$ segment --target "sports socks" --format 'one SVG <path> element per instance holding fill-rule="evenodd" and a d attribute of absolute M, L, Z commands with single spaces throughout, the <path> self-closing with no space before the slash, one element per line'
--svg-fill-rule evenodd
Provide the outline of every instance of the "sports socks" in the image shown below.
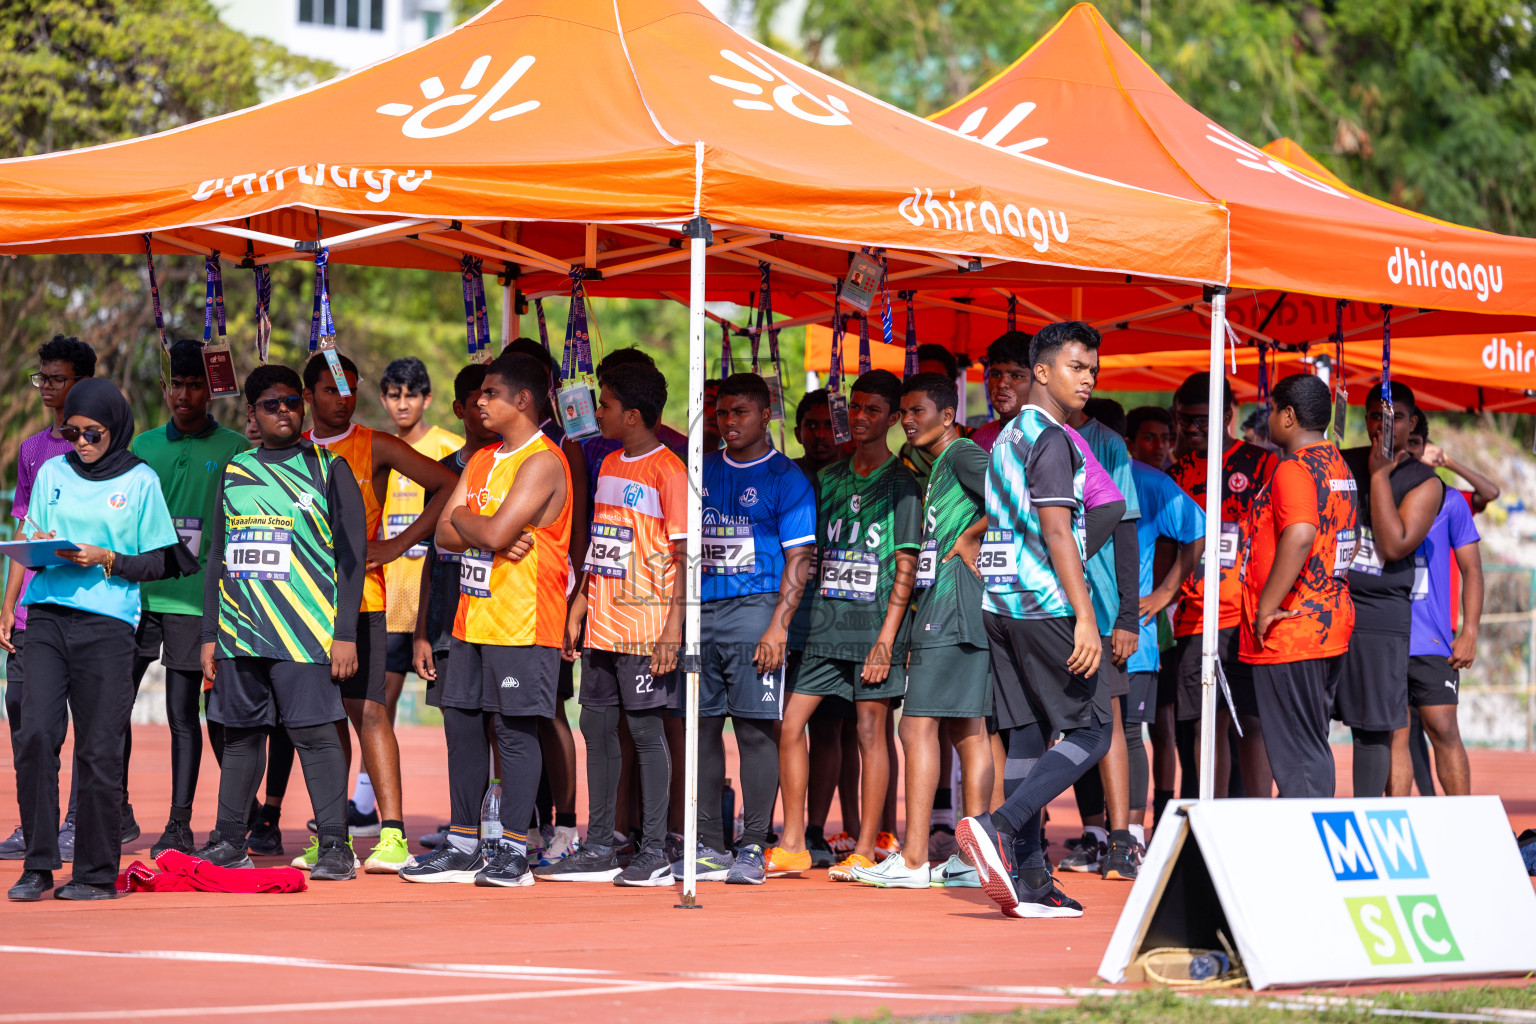
<path fill-rule="evenodd" d="M 1112 729 L 1105 723 L 1095 723 L 1067 730 L 1059 743 L 1040 754 L 1018 782 L 1014 791 L 991 816 L 1006 825 L 1008 831 L 1018 834 L 1023 832 L 1047 804 L 1098 763 L 1108 749 Z M 1037 724 L 1010 732 L 1008 757 L 1005 763 L 1005 787 L 1013 765 L 1014 733 L 1035 733 L 1032 740 L 1020 737 L 1026 744 L 1021 752 L 1027 753 L 1044 746 L 1043 726 Z"/>
<path fill-rule="evenodd" d="M 1177 721 L 1175 728 L 1175 741 L 1180 772 L 1180 783 L 1178 794 L 1181 799 L 1193 799 L 1199 796 L 1199 773 L 1196 760 L 1196 754 L 1199 741 L 1199 719 L 1185 721 Z"/>
<path fill-rule="evenodd" d="M 1129 708 L 1129 701 L 1122 699 L 1121 704 L 1128 764 L 1130 821 L 1141 821 L 1145 811 L 1149 780 L 1149 764 L 1145 743 L 1143 722 L 1132 720 L 1134 710 Z"/>
<path fill-rule="evenodd" d="M 931 825 L 947 825 L 952 831 L 956 823 L 953 805 L 953 789 L 949 786 L 942 786 L 936 789 L 935 794 L 931 820 Z"/>
<path fill-rule="evenodd" d="M 1161 820 L 1168 803 L 1174 796 L 1174 789 L 1158 789 L 1154 791 L 1153 808 L 1153 824 L 1154 830 Z"/>
<path fill-rule="evenodd" d="M 1353 741 L 1353 796 L 1358 798 L 1383 796 L 1389 779 L 1391 763 L 1391 731 L 1352 729 Z"/>
<path fill-rule="evenodd" d="M 1006 802 L 1016 794 L 1020 786 L 1033 769 L 1046 748 L 1043 730 L 1039 725 L 1033 724 L 1021 728 L 1004 730 L 1005 754 L 1003 790 Z M 1020 869 L 1041 870 L 1046 868 L 1043 852 L 1043 817 L 1037 810 L 1021 827 L 1008 826 L 1015 836 L 1014 859 Z"/>
<path fill-rule="evenodd" d="M 370 777 L 366 770 L 359 770 L 352 800 L 360 814 L 366 815 L 374 811 L 376 807 L 376 799 Z"/>

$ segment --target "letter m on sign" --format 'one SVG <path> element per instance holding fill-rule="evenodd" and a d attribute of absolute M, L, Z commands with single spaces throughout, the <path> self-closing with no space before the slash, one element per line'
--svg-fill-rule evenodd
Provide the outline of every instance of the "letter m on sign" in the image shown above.
<path fill-rule="evenodd" d="M 1377 879 L 1377 872 L 1364 841 L 1363 831 L 1354 812 L 1314 812 L 1313 817 L 1325 853 L 1329 861 L 1330 867 L 1338 881 Z"/>

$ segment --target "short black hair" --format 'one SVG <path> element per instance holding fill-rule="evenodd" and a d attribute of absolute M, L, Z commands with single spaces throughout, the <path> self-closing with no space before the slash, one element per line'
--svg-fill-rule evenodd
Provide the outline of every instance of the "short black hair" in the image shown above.
<path fill-rule="evenodd" d="M 275 386 L 285 386 L 300 394 L 304 388 L 298 373 L 289 366 L 278 364 L 265 364 L 257 367 L 246 378 L 243 391 L 246 402 L 253 405 L 266 391 Z"/>
<path fill-rule="evenodd" d="M 1304 372 L 1298 372 L 1285 377 L 1275 384 L 1271 393 L 1271 403 L 1274 409 L 1292 408 L 1295 412 L 1300 425 L 1304 430 L 1317 431 L 1324 430 L 1330 420 L 1332 404 L 1328 386 L 1316 375 Z"/>
<path fill-rule="evenodd" d="M 900 380 L 890 370 L 876 369 L 863 374 L 854 382 L 850 392 L 860 392 L 885 398 L 891 413 L 896 413 L 899 409 L 902 390 Z"/>
<path fill-rule="evenodd" d="M 206 378 L 206 368 L 203 357 L 203 343 L 189 339 L 180 339 L 170 346 L 170 372 L 172 377 Z"/>
<path fill-rule="evenodd" d="M 1410 428 L 1410 436 L 1421 438 L 1427 445 L 1429 442 L 1428 423 L 1426 415 L 1423 410 L 1415 407 Z"/>
<path fill-rule="evenodd" d="M 525 353 L 508 351 L 503 353 L 486 366 L 485 375 L 495 374 L 503 379 L 515 393 L 526 390 L 534 397 L 536 407 L 541 413 L 547 400 L 549 376 L 547 371 L 539 360 Z"/>
<path fill-rule="evenodd" d="M 328 363 L 323 353 L 315 353 L 306 364 L 303 371 L 303 385 L 305 389 L 312 390 L 319 381 L 322 375 L 329 372 Z M 344 373 L 349 373 L 361 380 L 359 372 L 355 364 L 350 358 L 343 354 L 337 353 L 340 365 Z"/>
<path fill-rule="evenodd" d="M 1179 406 L 1209 405 L 1209 393 L 1210 375 L 1208 371 L 1198 371 L 1191 374 L 1179 385 L 1174 394 L 1174 404 Z M 1224 409 L 1231 409 L 1235 404 L 1235 395 L 1230 382 L 1223 377 L 1224 393 Z"/>
<path fill-rule="evenodd" d="M 639 347 L 631 346 L 610 351 L 597 365 L 596 374 L 600 382 L 608 371 L 618 366 L 636 364 L 655 368 L 655 362 L 652 356 Z"/>
<path fill-rule="evenodd" d="M 914 392 L 922 392 L 930 398 L 939 412 L 948 409 L 956 409 L 958 405 L 958 391 L 954 379 L 939 373 L 930 372 L 917 374 L 907 378 L 903 383 L 902 390 L 903 397 Z"/>
<path fill-rule="evenodd" d="M 398 385 L 406 394 L 431 395 L 431 383 L 429 374 L 423 362 L 415 357 L 402 357 L 391 361 L 386 367 L 380 379 L 380 388 L 381 392 Z"/>
<path fill-rule="evenodd" d="M 1116 400 L 1103 397 L 1093 397 L 1086 402 L 1083 410 L 1086 415 L 1098 421 L 1123 437 L 1126 436 L 1127 418 L 1122 405 Z"/>
<path fill-rule="evenodd" d="M 602 374 L 601 385 L 618 399 L 623 409 L 634 409 L 640 412 L 643 422 L 648 429 L 655 429 L 668 396 L 667 381 L 647 355 L 644 361 L 629 359 L 610 366 Z"/>
<path fill-rule="evenodd" d="M 722 378 L 709 378 L 704 381 L 704 386 L 706 390 L 713 386 L 718 389 L 722 382 Z"/>
<path fill-rule="evenodd" d="M 93 348 L 77 338 L 60 335 L 55 336 L 37 350 L 39 362 L 65 361 L 73 364 L 75 376 L 88 377 L 94 376 L 97 358 Z"/>
<path fill-rule="evenodd" d="M 797 430 L 801 428 L 806 415 L 813 409 L 830 406 L 827 388 L 820 388 L 805 393 L 796 408 L 795 419 L 795 426 Z"/>
<path fill-rule="evenodd" d="M 1172 430 L 1172 416 L 1168 409 L 1158 406 L 1152 406 L 1148 405 L 1135 408 L 1126 414 L 1126 436 L 1128 440 L 1133 440 L 1138 436 L 1142 424 L 1149 422 L 1160 423 Z"/>
<path fill-rule="evenodd" d="M 771 394 L 764 379 L 756 373 L 740 372 L 731 375 L 717 382 L 716 404 L 727 397 L 736 396 L 748 397 L 758 402 L 762 408 L 770 408 L 772 401 Z"/>
<path fill-rule="evenodd" d="M 454 384 L 455 402 L 464 403 L 473 392 L 481 388 L 486 374 L 487 368 L 486 364 L 471 362 L 461 369 L 455 377 Z"/>
<path fill-rule="evenodd" d="M 917 358 L 919 363 L 926 361 L 936 361 L 942 364 L 948 377 L 952 380 L 959 375 L 959 364 L 955 354 L 943 346 L 935 343 L 928 343 L 917 346 Z"/>
<path fill-rule="evenodd" d="M 503 350 L 501 354 L 522 354 L 538 360 L 545 368 L 547 377 L 553 375 L 555 366 L 553 356 L 538 342 L 528 337 L 520 337 L 508 344 Z"/>
<path fill-rule="evenodd" d="M 1065 345 L 1071 342 L 1077 342 L 1096 352 L 1103 340 L 1099 331 L 1085 322 L 1075 320 L 1058 322 L 1047 325 L 1034 335 L 1029 344 L 1028 367 L 1051 362 Z"/>
<path fill-rule="evenodd" d="M 1390 383 L 1391 395 L 1394 405 L 1405 405 L 1411 409 L 1417 409 L 1416 400 L 1412 389 L 1397 380 Z M 1367 405 L 1382 398 L 1382 386 L 1379 381 L 1367 393 L 1365 401 Z"/>
<path fill-rule="evenodd" d="M 1012 330 L 1004 333 L 990 343 L 986 351 L 986 358 L 989 365 L 1001 362 L 1027 367 L 1031 365 L 1030 356 L 1032 336 L 1025 332 Z"/>

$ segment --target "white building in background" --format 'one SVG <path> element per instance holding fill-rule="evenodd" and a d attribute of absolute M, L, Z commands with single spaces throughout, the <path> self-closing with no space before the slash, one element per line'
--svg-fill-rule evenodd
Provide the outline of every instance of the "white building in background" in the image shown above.
<path fill-rule="evenodd" d="M 419 44 L 452 28 L 451 0 L 214 0 L 223 21 L 240 32 L 273 40 L 295 54 L 326 60 L 345 70 L 355 69 Z"/>

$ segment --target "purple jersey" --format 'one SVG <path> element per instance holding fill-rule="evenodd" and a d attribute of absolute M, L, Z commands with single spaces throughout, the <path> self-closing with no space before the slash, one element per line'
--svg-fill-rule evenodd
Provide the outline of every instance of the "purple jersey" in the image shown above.
<path fill-rule="evenodd" d="M 1446 489 L 1439 513 L 1415 555 L 1415 570 L 1412 597 L 1410 656 L 1429 655 L 1450 656 L 1454 637 L 1450 604 L 1451 580 L 1451 562 L 1456 549 L 1480 540 L 1468 502 L 1460 492 Z"/>
<path fill-rule="evenodd" d="M 21 522 L 28 512 L 31 494 L 38 471 L 42 464 L 50 459 L 73 450 L 73 445 L 52 434 L 52 428 L 48 428 L 23 440 L 20 445 L 17 472 L 17 483 L 12 509 L 12 516 L 17 522 L 19 530 L 32 531 Z M 26 629 L 26 609 L 20 602 L 20 597 L 25 594 L 26 586 L 34 574 L 29 570 L 24 573 L 22 589 L 15 610 L 15 623 L 13 628 L 18 631 Z"/>

